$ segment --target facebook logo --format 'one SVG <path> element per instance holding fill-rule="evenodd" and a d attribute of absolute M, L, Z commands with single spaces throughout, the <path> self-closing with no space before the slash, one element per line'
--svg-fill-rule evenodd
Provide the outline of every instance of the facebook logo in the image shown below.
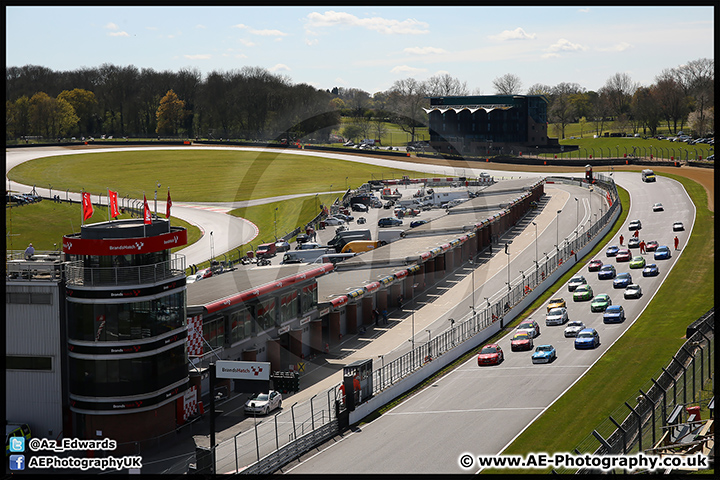
<path fill-rule="evenodd" d="M 11 437 L 9 447 L 10 452 L 16 453 L 25 452 L 25 437 Z"/>
<path fill-rule="evenodd" d="M 10 469 L 13 470 L 24 470 L 25 466 L 25 456 L 23 455 L 11 455 L 10 458 Z"/>

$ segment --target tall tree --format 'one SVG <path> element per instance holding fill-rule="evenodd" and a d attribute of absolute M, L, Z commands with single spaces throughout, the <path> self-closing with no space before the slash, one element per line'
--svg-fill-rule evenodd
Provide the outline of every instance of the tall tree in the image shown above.
<path fill-rule="evenodd" d="M 654 97 L 660 106 L 660 110 L 667 123 L 669 129 L 676 133 L 678 130 L 678 123 L 682 122 L 690 111 L 688 99 L 685 94 L 681 84 L 677 81 L 675 73 L 671 70 L 664 70 L 656 79 L 655 87 L 652 91 Z"/>
<path fill-rule="evenodd" d="M 87 134 L 92 131 L 94 121 L 98 113 L 98 103 L 93 92 L 86 90 L 77 88 L 69 91 L 65 90 L 58 95 L 58 99 L 62 99 L 68 102 L 73 108 L 75 113 L 78 117 L 78 128 L 77 132 L 79 136 Z"/>
<path fill-rule="evenodd" d="M 161 100 L 156 114 L 157 118 L 157 127 L 156 132 L 159 134 L 177 135 L 178 129 L 182 124 L 187 114 L 185 108 L 185 102 L 178 97 L 171 88 Z"/>
<path fill-rule="evenodd" d="M 518 76 L 509 73 L 494 79 L 493 82 L 494 90 L 496 95 L 519 95 L 522 89 L 522 82 Z"/>
<path fill-rule="evenodd" d="M 411 142 L 415 142 L 416 132 L 417 128 L 423 125 L 427 117 L 422 107 L 429 103 L 426 98 L 427 94 L 424 84 L 412 78 L 408 78 L 395 81 L 390 90 L 388 104 L 392 120 L 405 132 L 411 135 Z"/>
<path fill-rule="evenodd" d="M 609 108 L 612 115 L 617 116 L 629 112 L 632 96 L 638 87 L 637 83 L 632 81 L 631 77 L 625 73 L 616 73 L 607 80 L 602 90 L 606 96 Z"/>
<path fill-rule="evenodd" d="M 433 97 L 456 96 L 465 96 L 469 94 L 469 91 L 466 82 L 462 82 L 458 79 L 453 77 L 446 73 L 430 77 L 425 83 L 428 96 Z"/>

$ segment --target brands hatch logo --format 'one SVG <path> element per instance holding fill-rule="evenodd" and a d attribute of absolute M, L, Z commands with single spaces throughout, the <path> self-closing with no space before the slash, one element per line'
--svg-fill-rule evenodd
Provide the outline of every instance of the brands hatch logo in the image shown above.
<path fill-rule="evenodd" d="M 258 376 L 263 370 L 263 367 L 259 367 L 253 366 L 251 368 L 251 372 L 252 372 L 254 376 Z"/>
<path fill-rule="evenodd" d="M 177 244 L 178 242 L 178 237 L 176 234 L 173 238 L 165 240 L 164 243 L 164 245 L 171 244 Z"/>
<path fill-rule="evenodd" d="M 63 244 L 63 248 L 67 250 L 71 250 L 72 248 L 72 242 L 64 242 Z"/>

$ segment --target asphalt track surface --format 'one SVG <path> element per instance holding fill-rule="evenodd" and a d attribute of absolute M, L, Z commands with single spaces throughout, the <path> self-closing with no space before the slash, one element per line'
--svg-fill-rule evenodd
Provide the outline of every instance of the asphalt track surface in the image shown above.
<path fill-rule="evenodd" d="M 673 252 L 673 259 L 656 261 L 660 268 L 660 276 L 652 278 L 642 278 L 639 270 L 632 270 L 633 282 L 642 285 L 644 296 L 638 300 L 622 300 L 622 289 L 613 289 L 610 280 L 597 280 L 597 274 L 581 270 L 596 293 L 609 293 L 614 303 L 621 303 L 626 309 L 627 320 L 621 325 L 602 325 L 602 314 L 590 313 L 589 302 L 574 303 L 565 286 L 558 294 L 567 300 L 570 320 L 580 319 L 600 332 L 602 345 L 596 350 L 574 351 L 571 340 L 562 336 L 563 327 L 545 327 L 544 317 L 533 318 L 541 324 L 541 334 L 534 345 L 552 343 L 558 351 L 558 359 L 550 365 L 532 365 L 529 352 L 510 352 L 509 335 L 499 342 L 505 352 L 505 361 L 499 366 L 479 368 L 474 358 L 410 399 L 317 454 L 284 469 L 293 473 L 452 473 L 476 472 L 478 467 L 461 468 L 458 461 L 461 454 L 482 455 L 498 454 L 583 374 L 637 318 L 650 300 L 681 252 Z M 694 218 L 694 206 L 680 184 L 662 176 L 653 184 L 643 184 L 638 173 L 615 172 L 615 181 L 631 193 L 631 208 L 628 220 L 639 219 L 643 221 L 642 237 L 645 241 L 654 239 L 672 248 L 672 221 L 685 222 L 685 232 L 677 232 L 681 247 L 687 243 Z M 173 215 L 199 227 L 205 234 L 196 244 L 183 250 L 189 264 L 210 259 L 210 231 L 224 233 L 213 235 L 216 255 L 248 242 L 250 236 L 255 234 L 242 219 L 230 218 L 222 212 L 237 207 L 233 204 L 199 204 L 193 206 L 173 204 Z M 555 202 L 561 201 L 561 223 L 555 222 L 554 214 L 544 222 L 539 221 L 538 250 L 542 253 L 555 247 L 557 230 L 561 239 L 574 230 L 577 220 L 581 225 L 598 209 L 589 196 L 586 202 L 579 191 L 552 195 Z M 332 154 L 327 157 L 421 171 L 441 175 L 471 175 L 479 173 L 482 169 L 443 167 L 350 155 Z M 6 155 L 6 171 L 21 162 L 49 155 L 78 154 L 78 150 L 59 148 L 34 148 L 19 150 L 8 149 Z M 535 259 L 534 230 L 531 225 L 522 234 L 526 237 L 522 254 L 512 260 L 511 270 L 514 274 Z M 540 173 L 505 172 L 494 170 L 495 177 L 546 176 Z M 234 229 L 241 237 L 237 244 L 224 243 L 225 231 Z M 615 264 L 619 272 L 630 271 L 627 263 L 619 264 L 602 254 L 601 258 Z M 665 206 L 665 212 L 652 212 L 651 205 L 660 200 Z M 435 307 L 447 309 L 448 317 L 456 305 L 441 302 Z M 478 288 L 493 279 L 488 276 L 475 279 Z M 31 188 L 13 183 L 12 190 L 27 191 Z M 631 234 L 625 224 L 620 232 L 627 240 Z M 582 200 L 582 204 L 573 202 L 572 195 Z M 38 188 L 38 193 L 48 195 L 48 191 Z M 102 151 L 94 148 L 86 153 Z M 468 302 L 468 294 L 460 303 Z M 501 270 L 495 277 L 504 277 Z M 652 254 L 645 258 L 651 263 Z M 288 153 L 311 154 L 300 151 Z"/>

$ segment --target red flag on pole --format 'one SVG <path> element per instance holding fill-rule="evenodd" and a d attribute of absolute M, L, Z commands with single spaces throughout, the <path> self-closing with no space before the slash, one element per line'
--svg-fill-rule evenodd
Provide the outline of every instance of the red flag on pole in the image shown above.
<path fill-rule="evenodd" d="M 172 204 L 170 193 L 168 188 L 167 202 L 166 207 L 166 218 L 169 218 Z"/>
<path fill-rule="evenodd" d="M 148 205 L 145 195 L 144 196 L 144 224 L 152 224 L 152 219 L 151 212 Z"/>
<path fill-rule="evenodd" d="M 118 207 L 118 193 L 113 191 L 108 190 L 109 198 L 110 213 L 110 217 L 113 218 L 118 217 L 120 214 Z"/>
<path fill-rule="evenodd" d="M 92 217 L 93 213 L 93 208 L 91 200 L 90 193 L 88 192 L 82 192 L 82 200 L 83 216 L 83 220 L 87 220 Z"/>

